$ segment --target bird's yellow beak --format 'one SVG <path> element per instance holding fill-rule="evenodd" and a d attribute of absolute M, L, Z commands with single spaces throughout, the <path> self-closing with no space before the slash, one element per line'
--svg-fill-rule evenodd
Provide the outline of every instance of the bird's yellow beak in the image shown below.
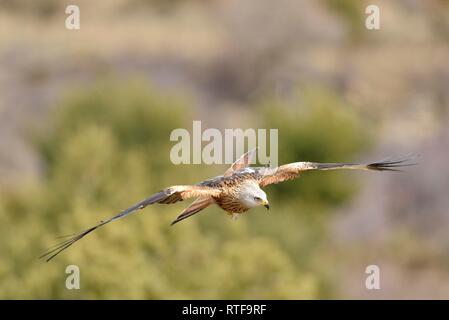
<path fill-rule="evenodd" d="M 270 208 L 269 203 L 267 200 L 263 200 L 262 203 L 263 206 L 268 210 Z"/>

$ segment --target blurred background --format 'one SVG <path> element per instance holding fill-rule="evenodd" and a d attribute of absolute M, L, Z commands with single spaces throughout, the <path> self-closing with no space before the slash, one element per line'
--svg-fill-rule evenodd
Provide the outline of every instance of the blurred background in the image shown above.
<path fill-rule="evenodd" d="M 279 299 L 354 298 L 449 298 L 449 170 L 449 1 L 270 0 L 171 0 L 69 0 L 1 0 L 0 5 L 0 298 L 172 299 L 261 298 Z M 279 163 L 307 160 L 332 162 L 379 160 L 391 155 L 420 154 L 419 166 L 407 169 L 406 173 L 338 172 L 309 172 L 297 180 L 266 188 L 272 207 L 268 215 L 264 208 L 255 209 L 234 223 L 215 207 L 173 227 L 168 225 L 186 205 L 154 206 L 94 232 L 49 263 L 37 259 L 46 248 L 57 242 L 56 236 L 80 231 L 168 185 L 194 183 L 225 172 L 227 165 L 173 165 L 169 160 L 169 133 L 176 128 L 191 128 L 193 120 L 201 120 L 204 128 L 279 128 Z M 70 31 L 65 28 L 65 7 L 71 3 L 81 7 L 81 30 Z M 369 32 L 365 27 L 365 8 L 369 3 L 379 5 L 381 30 Z M 79 265 L 81 290 L 67 290 L 65 269 L 68 264 Z M 366 290 L 367 265 L 379 265 L 381 290 Z"/>

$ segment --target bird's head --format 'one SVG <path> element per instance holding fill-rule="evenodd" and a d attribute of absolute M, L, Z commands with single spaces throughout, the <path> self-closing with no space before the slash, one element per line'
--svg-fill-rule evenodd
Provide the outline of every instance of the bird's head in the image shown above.
<path fill-rule="evenodd" d="M 268 202 L 266 193 L 256 184 L 249 184 L 245 186 L 244 185 L 240 198 L 243 203 L 249 208 L 255 207 L 258 206 L 263 206 L 267 209 L 269 209 L 269 202 Z"/>

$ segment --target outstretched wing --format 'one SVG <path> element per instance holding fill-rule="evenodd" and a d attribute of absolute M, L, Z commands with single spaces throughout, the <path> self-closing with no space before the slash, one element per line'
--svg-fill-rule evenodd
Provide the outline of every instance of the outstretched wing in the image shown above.
<path fill-rule="evenodd" d="M 399 168 L 417 164 L 409 162 L 411 159 L 407 159 L 381 161 L 367 164 L 349 163 L 327 163 L 305 162 L 297 162 L 284 165 L 273 169 L 267 168 L 261 172 L 262 176 L 259 180 L 259 185 L 263 187 L 270 184 L 275 184 L 298 177 L 302 171 L 315 170 L 332 170 L 341 169 L 364 170 L 387 171 L 400 171 Z"/>
<path fill-rule="evenodd" d="M 237 171 L 249 166 L 254 156 L 256 151 L 259 148 L 254 148 L 241 156 L 241 157 L 234 162 L 229 169 L 227 169 L 223 175 L 225 177 L 230 176 L 235 171 Z"/>
<path fill-rule="evenodd" d="M 96 225 L 77 234 L 51 248 L 39 258 L 46 258 L 47 262 L 79 240 L 81 239 L 93 231 L 106 224 L 119 219 L 137 210 L 142 209 L 149 205 L 156 203 L 165 204 L 169 204 L 193 197 L 208 197 L 216 195 L 218 190 L 210 187 L 197 185 L 191 186 L 173 186 L 165 189 L 132 206 L 116 215 L 106 220 L 100 222 Z"/>

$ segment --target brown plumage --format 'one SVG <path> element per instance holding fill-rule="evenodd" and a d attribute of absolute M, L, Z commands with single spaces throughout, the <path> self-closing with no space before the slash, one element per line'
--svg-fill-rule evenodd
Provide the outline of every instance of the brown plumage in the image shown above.
<path fill-rule="evenodd" d="M 280 166 L 276 168 L 262 167 L 249 167 L 256 149 L 253 149 L 240 158 L 221 176 L 206 180 L 194 185 L 181 185 L 168 187 L 112 217 L 84 231 L 69 238 L 46 252 L 41 257 L 49 261 L 57 255 L 88 234 L 106 224 L 119 219 L 131 213 L 156 203 L 163 204 L 171 204 L 191 198 L 197 198 L 192 204 L 182 211 L 172 223 L 173 225 L 197 213 L 214 203 L 235 219 L 240 214 L 258 205 L 264 205 L 268 210 L 269 204 L 265 193 L 261 188 L 271 184 L 275 184 L 299 177 L 301 172 L 311 170 L 324 170 L 347 169 L 384 171 L 399 171 L 398 168 L 414 164 L 405 159 L 392 161 L 388 160 L 367 164 L 343 163 L 330 163 L 296 162 Z"/>

